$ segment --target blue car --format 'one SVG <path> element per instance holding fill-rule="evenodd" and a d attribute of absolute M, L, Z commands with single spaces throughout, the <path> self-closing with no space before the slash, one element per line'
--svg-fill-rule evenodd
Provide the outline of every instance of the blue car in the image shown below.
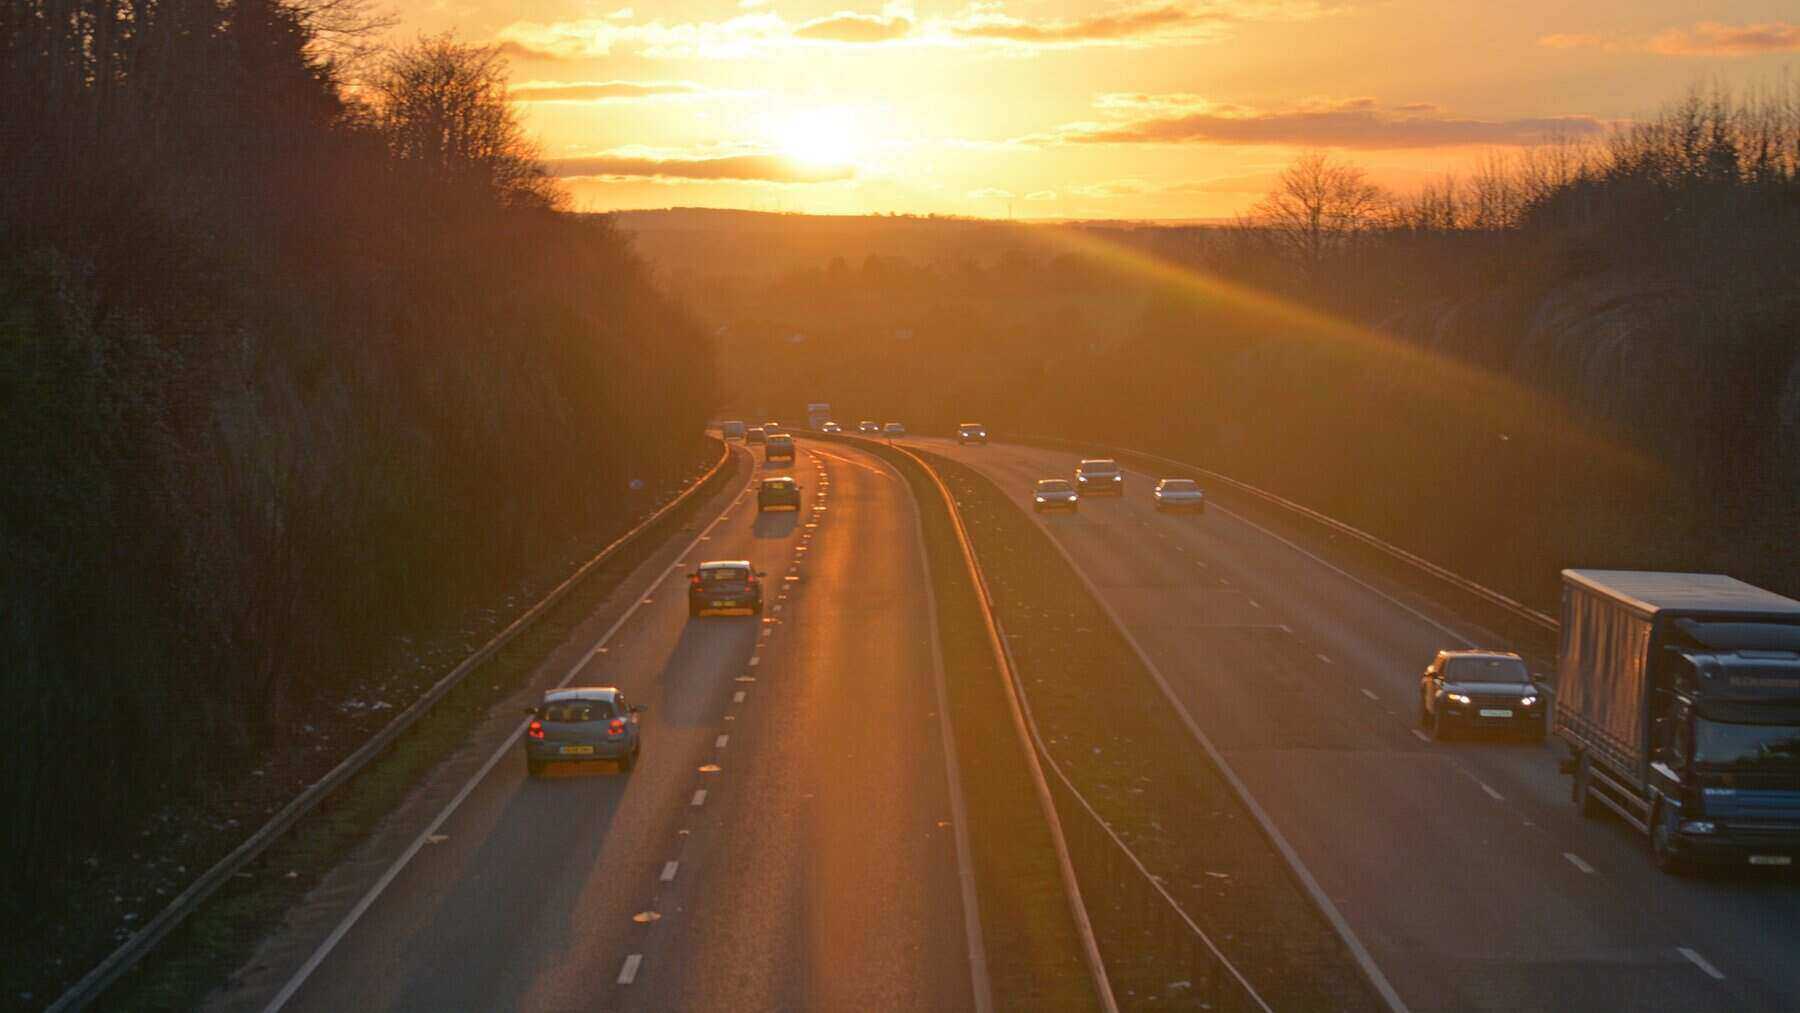
<path fill-rule="evenodd" d="M 615 687 L 589 686 L 547 691 L 540 705 L 527 709 L 531 717 L 524 741 L 528 776 L 537 777 L 552 763 L 613 762 L 623 773 L 633 770 L 642 751 L 639 718 L 645 707 L 628 704 L 622 692 Z"/>

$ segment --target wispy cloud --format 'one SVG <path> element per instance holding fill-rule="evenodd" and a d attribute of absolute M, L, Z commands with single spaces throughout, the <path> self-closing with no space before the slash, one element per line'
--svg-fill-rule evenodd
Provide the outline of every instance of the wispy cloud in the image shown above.
<path fill-rule="evenodd" d="M 739 0 L 738 8 L 749 11 L 723 20 L 671 23 L 660 21 L 639 22 L 614 16 L 544 23 L 519 20 L 501 29 L 495 40 L 510 56 L 543 60 L 596 60 L 625 49 L 652 58 L 719 59 L 767 56 L 792 47 L 895 45 L 1026 51 L 1097 47 L 1175 46 L 1214 42 L 1228 35 L 1231 25 L 1253 21 L 1300 20 L 1328 14 L 1342 4 L 1293 0 L 1202 0 L 1194 3 L 1156 2 L 1129 4 L 1086 16 L 1071 18 L 1029 19 L 1010 14 L 1003 3 L 981 0 L 950 16 L 922 19 L 901 0 L 873 12 L 843 11 L 795 23 L 764 7 L 765 0 Z"/>
<path fill-rule="evenodd" d="M 1405 107 L 1384 107 L 1374 98 L 1318 99 L 1289 108 L 1259 109 L 1211 102 L 1186 94 L 1166 96 L 1101 96 L 1102 108 L 1121 114 L 1108 121 L 1068 124 L 1052 132 L 1021 139 L 1036 144 L 1196 144 L 1310 146 L 1378 150 L 1476 145 L 1521 145 L 1539 142 L 1550 136 L 1591 136 L 1605 131 L 1610 123 L 1590 116 L 1565 116 L 1486 119 L 1452 116 L 1426 103 L 1410 103 Z"/>
<path fill-rule="evenodd" d="M 964 195 L 971 200 L 1013 199 L 1017 196 L 1012 192 L 1004 189 L 990 187 L 969 191 Z"/>
<path fill-rule="evenodd" d="M 553 175 L 565 179 L 614 181 L 641 180 L 708 182 L 726 181 L 801 184 L 832 182 L 854 178 L 855 172 L 852 166 L 819 166 L 800 164 L 780 156 L 758 153 L 706 156 L 644 154 L 633 149 L 585 156 L 550 159 L 547 163 Z"/>
<path fill-rule="evenodd" d="M 508 93 L 513 102 L 530 103 L 584 103 L 638 101 L 647 99 L 693 97 L 727 94 L 696 83 L 677 81 L 654 81 L 640 82 L 615 80 L 599 82 L 558 82 L 536 81 L 514 85 Z"/>
<path fill-rule="evenodd" d="M 1038 190 L 1026 194 L 1024 199 L 1030 201 L 1049 201 L 1058 199 L 1058 193 L 1053 190 Z"/>
<path fill-rule="evenodd" d="M 1670 28 L 1650 35 L 1553 34 L 1537 39 L 1540 46 L 1562 49 L 1590 48 L 1610 52 L 1645 52 L 1671 56 L 1751 56 L 1764 54 L 1800 52 L 1800 24 L 1779 21 L 1737 25 L 1703 20 L 1690 26 Z"/>

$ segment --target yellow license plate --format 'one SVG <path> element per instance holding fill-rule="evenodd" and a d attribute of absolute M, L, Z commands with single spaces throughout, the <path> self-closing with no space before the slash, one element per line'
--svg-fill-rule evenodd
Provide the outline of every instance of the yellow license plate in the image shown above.
<path fill-rule="evenodd" d="M 574 746 L 566 745 L 561 747 L 560 751 L 562 755 L 592 755 L 595 751 L 593 746 Z"/>

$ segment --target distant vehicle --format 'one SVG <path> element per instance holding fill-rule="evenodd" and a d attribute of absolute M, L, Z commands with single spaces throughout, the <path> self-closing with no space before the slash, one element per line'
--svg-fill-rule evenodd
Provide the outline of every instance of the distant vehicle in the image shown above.
<path fill-rule="evenodd" d="M 882 433 L 888 436 L 905 435 L 906 430 L 902 422 L 886 422 L 882 427 Z"/>
<path fill-rule="evenodd" d="M 819 428 L 823 433 L 843 433 L 843 427 L 838 423 L 834 421 L 827 421 Z"/>
<path fill-rule="evenodd" d="M 757 445 L 765 443 L 766 436 L 764 428 L 759 426 L 751 426 L 746 429 L 745 441 L 747 445 Z"/>
<path fill-rule="evenodd" d="M 1076 471 L 1076 484 L 1081 491 L 1090 495 L 1110 494 L 1122 496 L 1124 491 L 1124 475 L 1117 462 L 1111 459 L 1084 459 L 1078 465 Z"/>
<path fill-rule="evenodd" d="M 1654 861 L 1663 871 L 1679 873 L 1696 864 L 1793 865 L 1800 852 L 1800 602 L 1719 574 L 1564 570 L 1554 729 L 1572 748 L 1573 797 L 1585 816 L 1608 808 L 1650 838 Z"/>
<path fill-rule="evenodd" d="M 646 709 L 640 705 L 630 705 L 617 687 L 591 686 L 549 690 L 539 705 L 528 709 L 530 715 L 524 743 L 528 776 L 539 777 L 552 762 L 616 762 L 622 772 L 631 772 L 641 753 L 641 735 L 638 715 Z"/>
<path fill-rule="evenodd" d="M 1539 742 L 1544 738 L 1547 696 L 1532 680 L 1522 657 L 1512 652 L 1477 650 L 1442 650 L 1421 676 L 1419 716 L 1421 727 L 1430 729 L 1435 739 L 1446 739 L 1457 730 L 1494 729 L 1512 731 Z"/>
<path fill-rule="evenodd" d="M 869 420 L 863 420 L 858 423 L 857 429 L 859 433 L 874 434 L 881 432 L 881 426 L 876 422 Z"/>
<path fill-rule="evenodd" d="M 1203 492 L 1193 480 L 1176 478 L 1165 478 L 1160 480 L 1154 488 L 1152 494 L 1155 507 L 1158 511 L 1174 511 L 1187 510 L 1198 513 L 1205 513 L 1205 497 Z"/>
<path fill-rule="evenodd" d="M 978 423 L 965 422 L 958 425 L 958 439 L 959 445 L 967 445 L 973 443 L 985 445 L 989 442 L 986 428 Z"/>
<path fill-rule="evenodd" d="M 721 430 L 723 438 L 727 440 L 741 440 L 745 438 L 746 426 L 744 422 L 736 420 L 729 420 L 721 423 Z"/>
<path fill-rule="evenodd" d="M 776 433 L 766 436 L 765 462 L 772 464 L 779 462 L 791 464 L 795 456 L 795 443 L 793 437 L 784 433 Z"/>
<path fill-rule="evenodd" d="M 1041 512 L 1062 509 L 1073 511 L 1078 509 L 1079 496 L 1074 485 L 1063 479 L 1041 479 L 1036 482 L 1034 490 L 1034 511 Z"/>
<path fill-rule="evenodd" d="M 787 428 L 783 424 L 778 421 L 770 420 L 763 423 L 763 428 L 766 434 L 787 432 Z"/>
<path fill-rule="evenodd" d="M 689 574 L 689 617 L 713 614 L 733 615 L 737 614 L 756 615 L 763 613 L 762 571 L 755 571 L 747 560 L 704 561 L 697 570 Z"/>
<path fill-rule="evenodd" d="M 794 478 L 785 476 L 762 479 L 758 489 L 757 504 L 759 513 L 773 511 L 798 511 L 801 507 L 801 488 Z"/>
<path fill-rule="evenodd" d="M 832 419 L 833 413 L 830 404 L 825 402 L 816 402 L 807 404 L 806 409 L 808 428 L 815 430 L 821 430 L 824 424 Z"/>

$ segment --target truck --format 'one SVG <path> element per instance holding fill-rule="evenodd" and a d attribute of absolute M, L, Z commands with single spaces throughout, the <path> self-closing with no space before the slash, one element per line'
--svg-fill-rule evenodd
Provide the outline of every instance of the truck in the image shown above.
<path fill-rule="evenodd" d="M 1585 817 L 1609 810 L 1649 838 L 1653 862 L 1665 872 L 1681 874 L 1701 865 L 1790 866 L 1800 854 L 1800 602 L 1720 574 L 1571 569 L 1562 571 L 1562 607 L 1552 728 L 1572 751 L 1564 769 L 1573 775 L 1572 798 Z"/>
<path fill-rule="evenodd" d="M 813 402 L 806 405 L 807 428 L 817 431 L 822 429 L 824 424 L 834 418 L 830 404 L 826 402 Z"/>

